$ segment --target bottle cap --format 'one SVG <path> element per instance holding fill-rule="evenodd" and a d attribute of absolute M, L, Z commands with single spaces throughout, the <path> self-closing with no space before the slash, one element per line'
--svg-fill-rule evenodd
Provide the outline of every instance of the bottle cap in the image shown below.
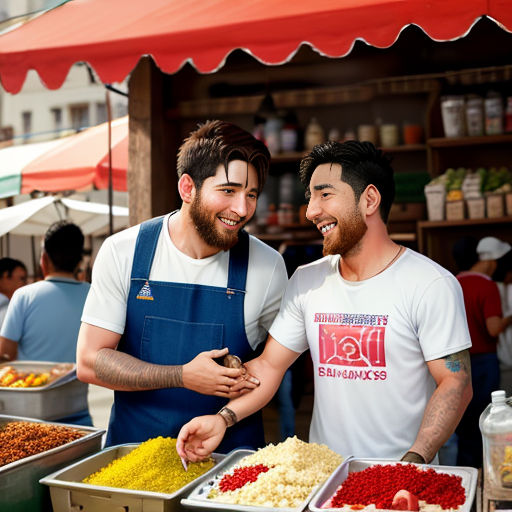
<path fill-rule="evenodd" d="M 498 391 L 493 391 L 491 394 L 491 399 L 493 404 L 500 403 L 504 403 L 506 398 L 506 394 L 504 390 L 496 390 Z"/>

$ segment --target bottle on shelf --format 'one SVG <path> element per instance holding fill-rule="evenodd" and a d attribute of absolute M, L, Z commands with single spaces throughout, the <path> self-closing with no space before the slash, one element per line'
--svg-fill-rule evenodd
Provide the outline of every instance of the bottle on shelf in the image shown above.
<path fill-rule="evenodd" d="M 306 128 L 305 133 L 305 137 L 304 146 L 306 151 L 311 151 L 315 145 L 325 143 L 325 135 L 323 127 L 319 123 L 315 117 L 312 117 Z"/>
<path fill-rule="evenodd" d="M 466 101 L 466 111 L 465 109 L 467 134 L 470 136 L 480 136 L 484 134 L 484 119 L 483 98 L 476 95 L 469 95 Z"/>
<path fill-rule="evenodd" d="M 497 135 L 503 133 L 503 100 L 501 94 L 495 91 L 489 91 L 484 101 L 485 107 L 485 131 L 487 135 Z"/>
<path fill-rule="evenodd" d="M 507 97 L 507 105 L 505 115 L 505 132 L 508 133 L 512 133 L 512 96 L 508 96 L 510 97 Z"/>
<path fill-rule="evenodd" d="M 332 127 L 329 131 L 328 136 L 328 140 L 331 141 L 337 142 L 341 139 L 341 135 L 339 129 L 336 127 Z"/>
<path fill-rule="evenodd" d="M 290 111 L 283 115 L 283 123 L 281 131 L 281 150 L 285 152 L 293 152 L 297 150 L 298 146 L 298 124 L 297 119 L 295 113 Z"/>
<path fill-rule="evenodd" d="M 441 109 L 443 128 L 445 137 L 461 137 L 465 135 L 465 127 L 464 112 L 465 100 L 463 95 L 450 95 L 441 97 Z"/>

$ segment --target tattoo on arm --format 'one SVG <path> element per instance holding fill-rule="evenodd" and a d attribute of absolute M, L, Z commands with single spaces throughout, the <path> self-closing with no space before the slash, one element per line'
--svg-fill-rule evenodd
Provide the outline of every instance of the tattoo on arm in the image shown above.
<path fill-rule="evenodd" d="M 97 378 L 116 389 L 123 390 L 145 390 L 165 388 L 174 388 L 183 387 L 182 374 L 182 365 L 160 365 L 149 363 L 138 359 L 128 354 L 107 348 L 104 348 L 97 353 L 94 368 Z"/>
<path fill-rule="evenodd" d="M 454 373 L 459 372 L 463 372 L 467 373 L 469 380 L 471 376 L 471 372 L 470 359 L 468 349 L 460 352 L 449 355 L 445 357 L 445 365 L 447 369 Z"/>

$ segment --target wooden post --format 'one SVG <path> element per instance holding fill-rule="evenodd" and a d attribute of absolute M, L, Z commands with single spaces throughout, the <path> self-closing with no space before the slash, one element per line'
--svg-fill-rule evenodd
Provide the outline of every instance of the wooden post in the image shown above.
<path fill-rule="evenodd" d="M 179 207 L 179 197 L 177 192 L 176 153 L 179 142 L 176 137 L 179 131 L 175 121 L 170 121 L 166 118 L 164 110 L 164 95 L 169 94 L 165 89 L 166 80 L 162 73 L 156 66 L 150 57 L 144 57 L 139 62 L 132 74 L 129 83 L 129 146 L 128 183 L 130 218 L 130 224 L 134 225 L 155 216 L 164 214 Z"/>

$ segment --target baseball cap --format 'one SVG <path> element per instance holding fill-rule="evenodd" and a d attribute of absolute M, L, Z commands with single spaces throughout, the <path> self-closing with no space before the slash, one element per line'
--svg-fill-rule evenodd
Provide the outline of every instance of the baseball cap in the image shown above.
<path fill-rule="evenodd" d="M 479 242 L 476 249 L 480 261 L 491 260 L 497 260 L 503 256 L 512 249 L 512 247 L 509 243 L 502 241 L 497 238 L 493 237 L 483 237 Z"/>

